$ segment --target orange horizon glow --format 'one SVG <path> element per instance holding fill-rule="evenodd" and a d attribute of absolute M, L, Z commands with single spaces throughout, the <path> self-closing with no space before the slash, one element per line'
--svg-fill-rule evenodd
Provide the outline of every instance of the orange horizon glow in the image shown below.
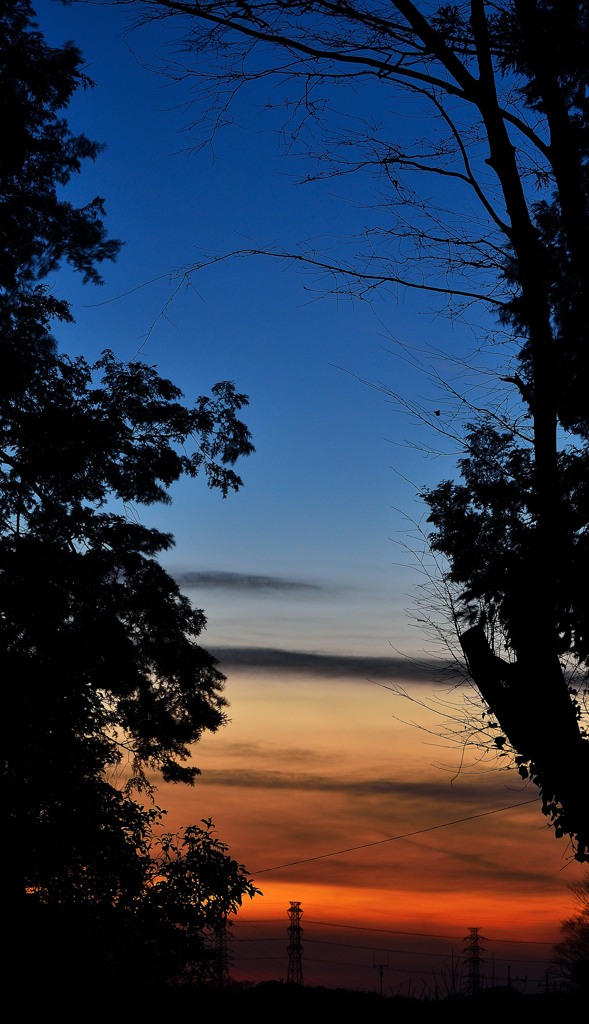
<path fill-rule="evenodd" d="M 513 772 L 482 771 L 480 761 L 464 758 L 461 772 L 451 770 L 456 752 L 439 746 L 419 727 L 433 724 L 426 710 L 412 727 L 397 721 L 395 701 L 386 691 L 345 680 L 271 679 L 237 672 L 231 682 L 231 723 L 215 736 L 208 736 L 194 749 L 195 760 L 203 772 L 192 789 L 165 786 L 166 829 L 211 817 L 218 834 L 264 895 L 245 901 L 235 921 L 235 936 L 248 935 L 238 953 L 257 945 L 259 936 L 272 931 L 280 962 L 284 961 L 290 901 L 300 901 L 307 956 L 328 949 L 330 962 L 349 946 L 366 962 L 366 943 L 396 947 L 436 945 L 442 951 L 460 947 L 470 928 L 478 928 L 490 941 L 500 970 L 502 943 L 531 943 L 531 958 L 549 957 L 550 948 L 559 938 L 560 923 L 575 912 L 569 885 L 580 877 L 581 866 L 571 860 L 569 847 L 546 827 L 536 792 Z M 248 978 L 250 960 L 238 960 L 237 977 Z M 363 975 L 343 970 L 343 979 L 361 986 Z M 313 977 L 322 978 L 322 958 L 318 956 Z M 263 976 L 274 977 L 272 957 Z M 341 938 L 331 950 L 331 936 Z"/>

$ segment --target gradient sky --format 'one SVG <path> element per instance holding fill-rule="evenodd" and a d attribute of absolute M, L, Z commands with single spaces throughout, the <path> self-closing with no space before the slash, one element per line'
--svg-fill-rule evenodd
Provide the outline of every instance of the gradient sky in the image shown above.
<path fill-rule="evenodd" d="M 71 274 L 61 274 L 55 288 L 70 297 L 77 323 L 56 333 L 63 350 L 93 358 L 108 346 L 122 359 L 143 358 L 180 385 L 189 401 L 226 378 L 251 397 L 246 416 L 257 451 L 239 467 L 245 488 L 225 501 L 197 481 L 178 485 L 171 508 L 145 512 L 144 520 L 172 531 L 177 543 L 165 562 L 209 621 L 202 643 L 218 655 L 227 683 L 230 723 L 194 749 L 202 774 L 194 789 L 161 788 L 169 828 L 211 818 L 236 859 L 245 864 L 264 894 L 242 909 L 232 944 L 233 976 L 253 980 L 287 977 L 287 913 L 291 899 L 302 903 L 305 982 L 378 989 L 382 965 L 384 990 L 427 994 L 447 987 L 472 926 L 485 937 L 486 978 L 525 977 L 528 991 L 543 982 L 560 921 L 575 912 L 569 885 L 582 876 L 567 847 L 547 831 L 533 790 L 465 740 L 480 709 L 460 677 L 444 675 L 443 651 L 422 621 L 428 581 L 421 562 L 424 509 L 415 494 L 453 472 L 452 444 L 441 445 L 386 389 L 419 404 L 440 401 L 432 377 L 455 365 L 477 340 L 476 320 L 467 328 L 440 317 L 426 296 L 382 295 L 371 304 L 324 297 L 327 282 L 278 259 L 226 259 L 189 276 L 182 269 L 220 253 L 318 238 L 317 248 L 335 250 L 367 223 L 371 183 L 338 180 L 302 186 L 305 165 L 279 146 L 280 111 L 267 111 L 262 91 L 241 98 L 234 125 L 200 149 L 189 83 L 171 83 L 154 70 L 162 53 L 173 56 L 174 45 L 161 29 L 133 30 L 131 8 L 44 0 L 35 7 L 49 43 L 74 39 L 86 58 L 95 89 L 77 95 L 67 115 L 72 128 L 104 142 L 107 148 L 69 189 L 77 202 L 105 196 L 110 234 L 126 242 L 102 289 L 83 287 Z"/>

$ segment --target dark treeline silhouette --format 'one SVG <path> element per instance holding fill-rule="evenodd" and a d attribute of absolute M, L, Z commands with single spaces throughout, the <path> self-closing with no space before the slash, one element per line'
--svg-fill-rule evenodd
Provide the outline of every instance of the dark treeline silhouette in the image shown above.
<path fill-rule="evenodd" d="M 56 293 L 55 273 L 68 266 L 90 283 L 100 283 L 99 265 L 116 257 L 120 243 L 107 238 L 101 197 L 75 207 L 64 196 L 64 187 L 101 149 L 94 141 L 71 133 L 63 114 L 75 90 L 90 85 L 76 46 L 51 47 L 43 40 L 29 0 L 14 0 L 0 5 L 0 101 L 3 129 L 0 163 L 0 624 L 2 811 L 1 868 L 5 975 L 10 983 L 27 978 L 25 990 L 131 981 L 151 985 L 187 973 L 201 979 L 218 974 L 216 951 L 231 915 L 256 889 L 207 821 L 185 827 L 178 836 L 165 835 L 151 780 L 157 773 L 167 781 L 191 784 L 199 770 L 189 763 L 190 747 L 205 730 L 214 731 L 225 723 L 224 679 L 213 657 L 197 643 L 205 622 L 157 560 L 173 537 L 140 523 L 135 508 L 170 501 L 169 488 L 182 476 L 202 476 L 224 496 L 242 486 L 233 464 L 253 450 L 248 430 L 237 415 L 248 399 L 226 380 L 188 405 L 178 387 L 141 362 L 123 363 L 108 349 L 94 364 L 59 352 L 51 328 L 74 319 L 67 300 Z"/>
<path fill-rule="evenodd" d="M 152 988 L 147 994 L 140 989 L 127 987 L 66 990 L 54 998 L 51 989 L 26 1000 L 31 1007 L 60 1008 L 66 1020 L 72 1018 L 82 1007 L 91 1006 L 121 1021 L 127 1014 L 153 1013 L 180 1014 L 183 1018 L 208 1013 L 238 1020 L 254 1019 L 261 1022 L 280 1020 L 288 1022 L 300 1021 L 306 1015 L 315 1020 L 343 1019 L 406 1024 L 436 1024 L 449 1020 L 458 1024 L 497 1024 L 498 1020 L 511 1024 L 547 1024 L 561 1017 L 573 1018 L 585 1011 L 584 997 L 570 993 L 523 995 L 514 990 L 497 990 L 474 996 L 458 996 L 437 1000 L 422 1000 L 340 988 L 308 987 L 273 980 L 250 986 L 230 986 L 222 988 L 191 986 L 165 986 Z"/>

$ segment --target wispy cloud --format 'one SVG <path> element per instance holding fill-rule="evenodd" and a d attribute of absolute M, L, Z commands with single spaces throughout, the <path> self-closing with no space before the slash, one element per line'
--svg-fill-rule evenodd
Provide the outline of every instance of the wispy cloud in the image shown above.
<path fill-rule="evenodd" d="M 207 769 L 199 780 L 199 786 L 207 784 L 233 788 L 258 789 L 279 789 L 300 790 L 306 793 L 315 792 L 329 792 L 365 800 L 372 797 L 406 801 L 412 806 L 423 804 L 434 806 L 442 816 L 456 816 L 457 812 L 478 814 L 492 812 L 497 807 L 524 804 L 530 799 L 535 800 L 535 794 L 526 791 L 505 793 L 504 783 L 497 778 L 494 783 L 481 786 L 479 782 L 452 787 L 446 781 L 399 779 L 400 778 L 339 777 L 313 772 L 247 769 L 242 767 L 239 772 L 225 769 Z M 383 804 L 383 813 L 389 815 L 388 804 Z"/>
<path fill-rule="evenodd" d="M 264 800 L 286 801 L 291 810 L 286 819 L 268 821 L 265 826 L 269 847 L 297 849 L 299 840 L 305 845 L 311 830 L 319 842 L 327 845 L 324 852 L 329 857 L 329 843 L 334 850 L 355 846 L 380 847 L 399 838 L 414 848 L 417 857 L 425 834 L 432 856 L 446 857 L 451 849 L 454 866 L 444 865 L 444 879 L 447 884 L 450 870 L 457 879 L 467 870 L 471 876 L 484 867 L 488 878 L 510 871 L 514 879 L 537 875 L 542 869 L 542 864 L 508 863 L 506 847 L 515 830 L 529 827 L 532 812 L 528 805 L 539 802 L 529 791 L 507 791 L 498 779 L 481 787 L 479 782 L 453 787 L 444 782 L 383 778 L 363 778 L 349 779 L 310 772 L 241 770 L 237 772 L 208 769 L 199 780 L 199 787 L 214 786 L 236 791 L 236 800 L 247 800 L 244 790 L 255 795 L 256 806 L 263 806 Z M 342 847 L 342 834 L 334 825 L 338 815 L 353 816 L 355 839 Z M 480 846 L 476 838 L 483 826 L 495 841 L 490 847 Z M 317 807 L 325 808 L 324 818 L 317 822 Z M 366 876 L 358 885 L 368 884 Z M 304 795 L 304 804 L 297 802 Z"/>
<path fill-rule="evenodd" d="M 269 592 L 320 592 L 326 588 L 315 582 L 304 581 L 278 576 L 218 571 L 196 571 L 188 570 L 174 573 L 174 577 L 180 586 L 187 589 L 224 589 L 242 591 Z"/>
<path fill-rule="evenodd" d="M 252 669 L 261 672 L 288 672 L 330 678 L 379 679 L 393 683 L 420 682 L 449 684 L 451 671 L 439 660 L 425 658 L 420 660 L 398 656 L 389 657 L 378 657 L 294 651 L 279 648 L 259 647 L 223 647 L 210 647 L 211 652 L 218 660 L 222 671 Z M 455 672 L 451 682 L 458 682 Z"/>
<path fill-rule="evenodd" d="M 238 759 L 242 762 L 246 758 L 250 763 L 254 760 L 266 763 L 276 763 L 277 757 L 284 757 L 284 746 L 280 744 L 271 745 L 267 742 L 233 743 L 225 741 L 223 747 L 223 756 L 228 759 Z M 332 762 L 329 752 L 308 747 L 297 747 L 288 745 L 288 757 L 289 763 L 297 763 L 306 765 L 328 763 Z"/>

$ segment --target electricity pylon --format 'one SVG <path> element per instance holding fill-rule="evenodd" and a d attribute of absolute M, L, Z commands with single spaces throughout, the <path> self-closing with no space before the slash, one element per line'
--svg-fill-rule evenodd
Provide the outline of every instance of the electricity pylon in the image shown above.
<path fill-rule="evenodd" d="M 290 923 L 288 929 L 289 940 L 288 951 L 288 967 L 287 982 L 303 985 L 302 952 L 301 938 L 303 930 L 300 924 L 300 919 L 302 915 L 301 905 L 300 901 L 291 901 L 288 913 L 290 919 Z"/>

